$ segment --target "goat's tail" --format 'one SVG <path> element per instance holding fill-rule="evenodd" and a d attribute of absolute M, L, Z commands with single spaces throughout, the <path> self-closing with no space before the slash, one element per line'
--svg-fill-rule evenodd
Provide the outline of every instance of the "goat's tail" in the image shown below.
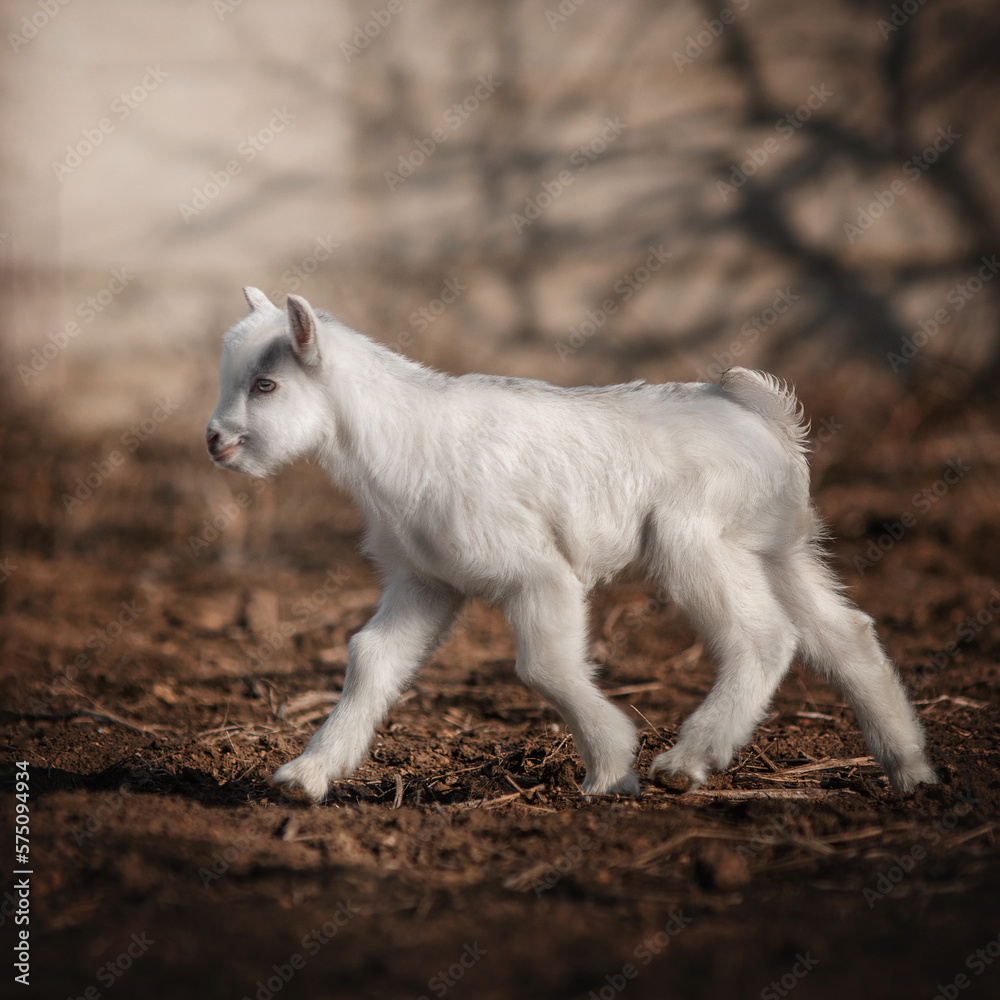
<path fill-rule="evenodd" d="M 801 404 L 791 389 L 772 375 L 739 367 L 733 367 L 724 372 L 720 379 L 720 387 L 749 409 L 777 425 L 786 436 L 804 463 L 810 429 Z"/>
<path fill-rule="evenodd" d="M 719 386 L 737 402 L 757 414 L 774 427 L 778 437 L 786 443 L 799 501 L 795 509 L 792 530 L 793 536 L 800 541 L 806 540 L 814 543 L 825 535 L 825 529 L 809 499 L 809 469 L 807 457 L 809 426 L 801 404 L 791 389 L 774 377 L 766 373 L 735 367 L 723 372 Z"/>

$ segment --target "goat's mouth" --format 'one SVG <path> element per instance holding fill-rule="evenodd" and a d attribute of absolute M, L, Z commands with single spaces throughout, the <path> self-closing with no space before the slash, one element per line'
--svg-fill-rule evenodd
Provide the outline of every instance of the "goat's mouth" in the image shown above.
<path fill-rule="evenodd" d="M 229 464 L 227 460 L 231 458 L 243 445 L 245 439 L 241 436 L 225 447 L 220 450 L 216 451 L 209 450 L 212 461 L 217 464 L 224 465 Z"/>

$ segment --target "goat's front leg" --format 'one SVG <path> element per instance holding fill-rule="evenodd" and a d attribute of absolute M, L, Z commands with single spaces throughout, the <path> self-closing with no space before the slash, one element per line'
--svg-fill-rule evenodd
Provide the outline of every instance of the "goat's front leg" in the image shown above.
<path fill-rule="evenodd" d="M 311 800 L 322 801 L 332 780 L 350 775 L 363 760 L 377 727 L 421 664 L 440 642 L 462 604 L 462 596 L 453 589 L 404 575 L 391 578 L 380 600 L 374 617 L 350 640 L 348 665 L 341 699 L 300 756 L 279 768 L 272 783 L 288 791 L 302 790 Z"/>

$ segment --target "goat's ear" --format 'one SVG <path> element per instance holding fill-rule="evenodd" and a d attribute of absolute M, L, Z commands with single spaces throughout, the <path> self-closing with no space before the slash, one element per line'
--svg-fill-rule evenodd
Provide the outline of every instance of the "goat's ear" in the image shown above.
<path fill-rule="evenodd" d="M 261 290 L 251 286 L 247 286 L 243 288 L 243 293 L 249 305 L 252 312 L 280 312 L 277 306 L 275 306 Z"/>
<path fill-rule="evenodd" d="M 309 304 L 304 298 L 296 295 L 288 295 L 287 303 L 288 315 L 294 350 L 303 363 L 310 366 L 317 365 L 320 359 L 316 316 Z"/>

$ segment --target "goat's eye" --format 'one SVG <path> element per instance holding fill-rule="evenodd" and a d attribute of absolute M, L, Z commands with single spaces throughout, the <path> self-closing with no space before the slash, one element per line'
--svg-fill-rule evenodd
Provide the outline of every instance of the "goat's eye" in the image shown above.
<path fill-rule="evenodd" d="M 264 393 L 269 393 L 273 391 L 277 388 L 277 383 L 273 380 L 266 378 L 258 378 L 254 384 L 254 389 L 259 392 Z"/>

